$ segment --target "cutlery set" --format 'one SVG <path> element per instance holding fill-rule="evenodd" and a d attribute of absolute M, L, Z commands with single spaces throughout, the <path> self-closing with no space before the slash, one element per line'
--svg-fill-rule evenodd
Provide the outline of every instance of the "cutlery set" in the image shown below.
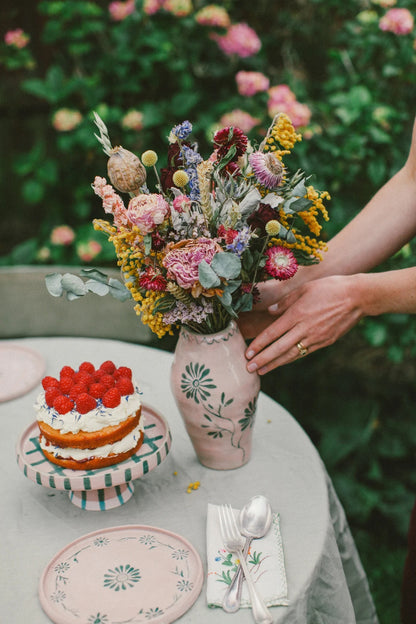
<path fill-rule="evenodd" d="M 272 520 L 272 513 L 269 501 L 263 496 L 259 495 L 254 497 L 244 506 L 239 515 L 238 525 L 231 506 L 227 504 L 221 505 L 218 509 L 220 529 L 224 546 L 229 552 L 237 555 L 240 563 L 231 583 L 228 587 L 222 603 L 224 611 L 232 613 L 239 610 L 243 578 L 245 578 L 249 592 L 254 620 L 258 624 L 272 624 L 273 619 L 262 598 L 258 592 L 251 576 L 246 560 L 252 540 L 260 538 L 266 535 L 270 528 Z"/>

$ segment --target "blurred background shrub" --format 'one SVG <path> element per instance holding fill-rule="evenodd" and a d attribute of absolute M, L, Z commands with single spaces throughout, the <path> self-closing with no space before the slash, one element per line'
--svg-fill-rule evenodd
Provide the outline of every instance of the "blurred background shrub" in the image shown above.
<path fill-rule="evenodd" d="M 211 136 L 220 125 L 238 125 L 254 141 L 260 140 L 277 111 L 287 112 L 304 137 L 293 154 L 293 165 L 314 173 L 312 184 L 331 193 L 330 218 L 323 236 L 330 238 L 363 207 L 379 187 L 401 167 L 408 153 L 416 101 L 415 1 L 407 0 L 256 0 L 229 0 L 216 4 L 201 0 L 126 0 L 122 1 L 44 0 L 39 2 L 7 0 L 1 4 L 0 80 L 0 166 L 3 225 L 0 231 L 0 264 L 114 264 L 114 253 L 104 237 L 92 229 L 91 219 L 101 216 L 101 207 L 90 187 L 95 175 L 106 176 L 106 159 L 94 136 L 93 110 L 107 123 L 112 141 L 138 154 L 152 148 L 163 158 L 167 136 L 172 126 L 186 119 L 191 121 L 202 152 L 209 155 Z M 263 388 L 290 409 L 311 434 L 331 472 L 365 555 L 386 622 L 396 621 L 398 590 L 407 522 L 415 486 L 414 382 L 416 345 L 416 323 L 413 317 L 397 315 L 367 320 L 331 350 L 266 377 Z M 414 265 L 415 245 L 412 241 L 380 269 Z M 382 555 L 374 566 L 374 544 L 386 544 Z M 391 536 L 399 537 L 397 558 L 387 544 Z M 393 585 L 386 592 L 386 577 Z M 299 393 L 300 378 L 304 392 Z"/>

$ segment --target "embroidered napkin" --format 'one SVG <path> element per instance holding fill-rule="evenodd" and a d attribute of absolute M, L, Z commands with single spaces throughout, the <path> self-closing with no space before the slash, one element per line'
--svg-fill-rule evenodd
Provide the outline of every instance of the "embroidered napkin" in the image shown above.
<path fill-rule="evenodd" d="M 273 517 L 272 525 L 266 536 L 252 541 L 247 560 L 248 566 L 257 587 L 267 606 L 287 606 L 289 602 L 287 596 L 287 584 L 281 535 L 279 514 L 275 513 Z M 220 531 L 217 505 L 208 504 L 207 519 L 207 602 L 209 607 L 221 607 L 225 592 L 231 581 L 237 568 L 237 556 L 226 551 L 222 542 Z M 250 607 L 251 603 L 246 583 L 244 581 L 242 590 L 241 607 Z M 237 518 L 239 511 L 233 510 Z"/>

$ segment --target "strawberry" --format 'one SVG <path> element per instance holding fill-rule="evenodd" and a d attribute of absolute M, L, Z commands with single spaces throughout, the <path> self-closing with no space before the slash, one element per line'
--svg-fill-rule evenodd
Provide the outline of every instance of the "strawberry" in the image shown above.
<path fill-rule="evenodd" d="M 70 391 L 69 396 L 71 399 L 76 400 L 76 399 L 79 395 L 83 393 L 87 393 L 88 389 L 87 385 L 80 383 L 78 383 L 73 385 Z"/>
<path fill-rule="evenodd" d="M 89 388 L 89 394 L 95 398 L 97 399 L 102 398 L 107 390 L 106 386 L 100 382 L 96 382 L 96 383 L 91 384 Z"/>
<path fill-rule="evenodd" d="M 121 396 L 119 391 L 117 388 L 113 387 L 108 390 L 104 395 L 102 401 L 104 406 L 108 408 L 113 408 L 117 407 L 120 403 L 121 399 Z"/>
<path fill-rule="evenodd" d="M 50 407 L 53 407 L 54 400 L 59 396 L 61 395 L 61 393 L 59 389 L 55 387 L 49 387 L 45 392 L 45 400 L 46 404 Z"/>
<path fill-rule="evenodd" d="M 100 369 L 101 370 L 106 373 L 112 375 L 116 369 L 116 368 L 113 362 L 109 360 L 107 360 L 101 364 Z"/>
<path fill-rule="evenodd" d="M 93 364 L 90 362 L 86 362 L 88 361 L 81 363 L 79 367 L 79 371 L 86 372 L 91 374 L 95 372 L 95 368 Z"/>
<path fill-rule="evenodd" d="M 117 380 L 121 377 L 126 377 L 130 379 L 132 378 L 132 372 L 130 368 L 126 367 L 120 367 L 114 372 L 114 376 Z"/>
<path fill-rule="evenodd" d="M 90 411 L 95 408 L 97 404 L 95 398 L 85 392 L 79 395 L 76 399 L 76 407 L 80 414 L 84 414 Z"/>
<path fill-rule="evenodd" d="M 64 366 L 61 370 L 60 373 L 60 377 L 66 376 L 73 377 L 75 373 L 74 369 L 72 367 L 68 366 Z"/>
<path fill-rule="evenodd" d="M 72 378 L 68 376 L 65 376 L 61 377 L 59 386 L 63 394 L 68 395 L 71 389 L 74 384 L 74 382 Z"/>
<path fill-rule="evenodd" d="M 69 398 L 63 395 L 58 395 L 55 399 L 53 403 L 53 406 L 56 411 L 61 414 L 65 414 L 72 410 L 72 409 L 74 405 L 73 401 Z"/>
<path fill-rule="evenodd" d="M 113 376 L 109 374 L 104 374 L 100 379 L 100 383 L 102 384 L 108 389 L 112 388 L 115 384 L 115 380 Z"/>
<path fill-rule="evenodd" d="M 55 387 L 59 388 L 59 382 L 56 378 L 49 376 L 47 376 L 42 379 L 42 385 L 45 390 L 51 387 Z"/>
<path fill-rule="evenodd" d="M 117 380 L 116 384 L 116 388 L 120 391 L 121 395 L 128 395 L 133 394 L 134 390 L 134 388 L 131 380 L 127 377 L 121 377 Z"/>

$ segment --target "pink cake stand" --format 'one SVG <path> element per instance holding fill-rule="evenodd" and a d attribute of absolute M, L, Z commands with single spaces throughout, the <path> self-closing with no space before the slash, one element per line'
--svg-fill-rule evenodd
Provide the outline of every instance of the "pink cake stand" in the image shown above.
<path fill-rule="evenodd" d="M 31 424 L 23 433 L 16 446 L 17 461 L 25 476 L 36 483 L 49 488 L 67 491 L 71 502 L 82 509 L 100 511 L 111 509 L 120 506 L 130 499 L 134 491 L 133 480 L 140 478 L 158 466 L 166 458 L 171 446 L 171 435 L 169 427 L 164 417 L 154 409 L 146 405 L 142 405 L 142 413 L 144 417 L 144 441 L 137 453 L 121 463 L 95 470 L 74 470 L 62 468 L 48 461 L 45 457 L 39 445 L 39 429 L 36 421 Z"/>

